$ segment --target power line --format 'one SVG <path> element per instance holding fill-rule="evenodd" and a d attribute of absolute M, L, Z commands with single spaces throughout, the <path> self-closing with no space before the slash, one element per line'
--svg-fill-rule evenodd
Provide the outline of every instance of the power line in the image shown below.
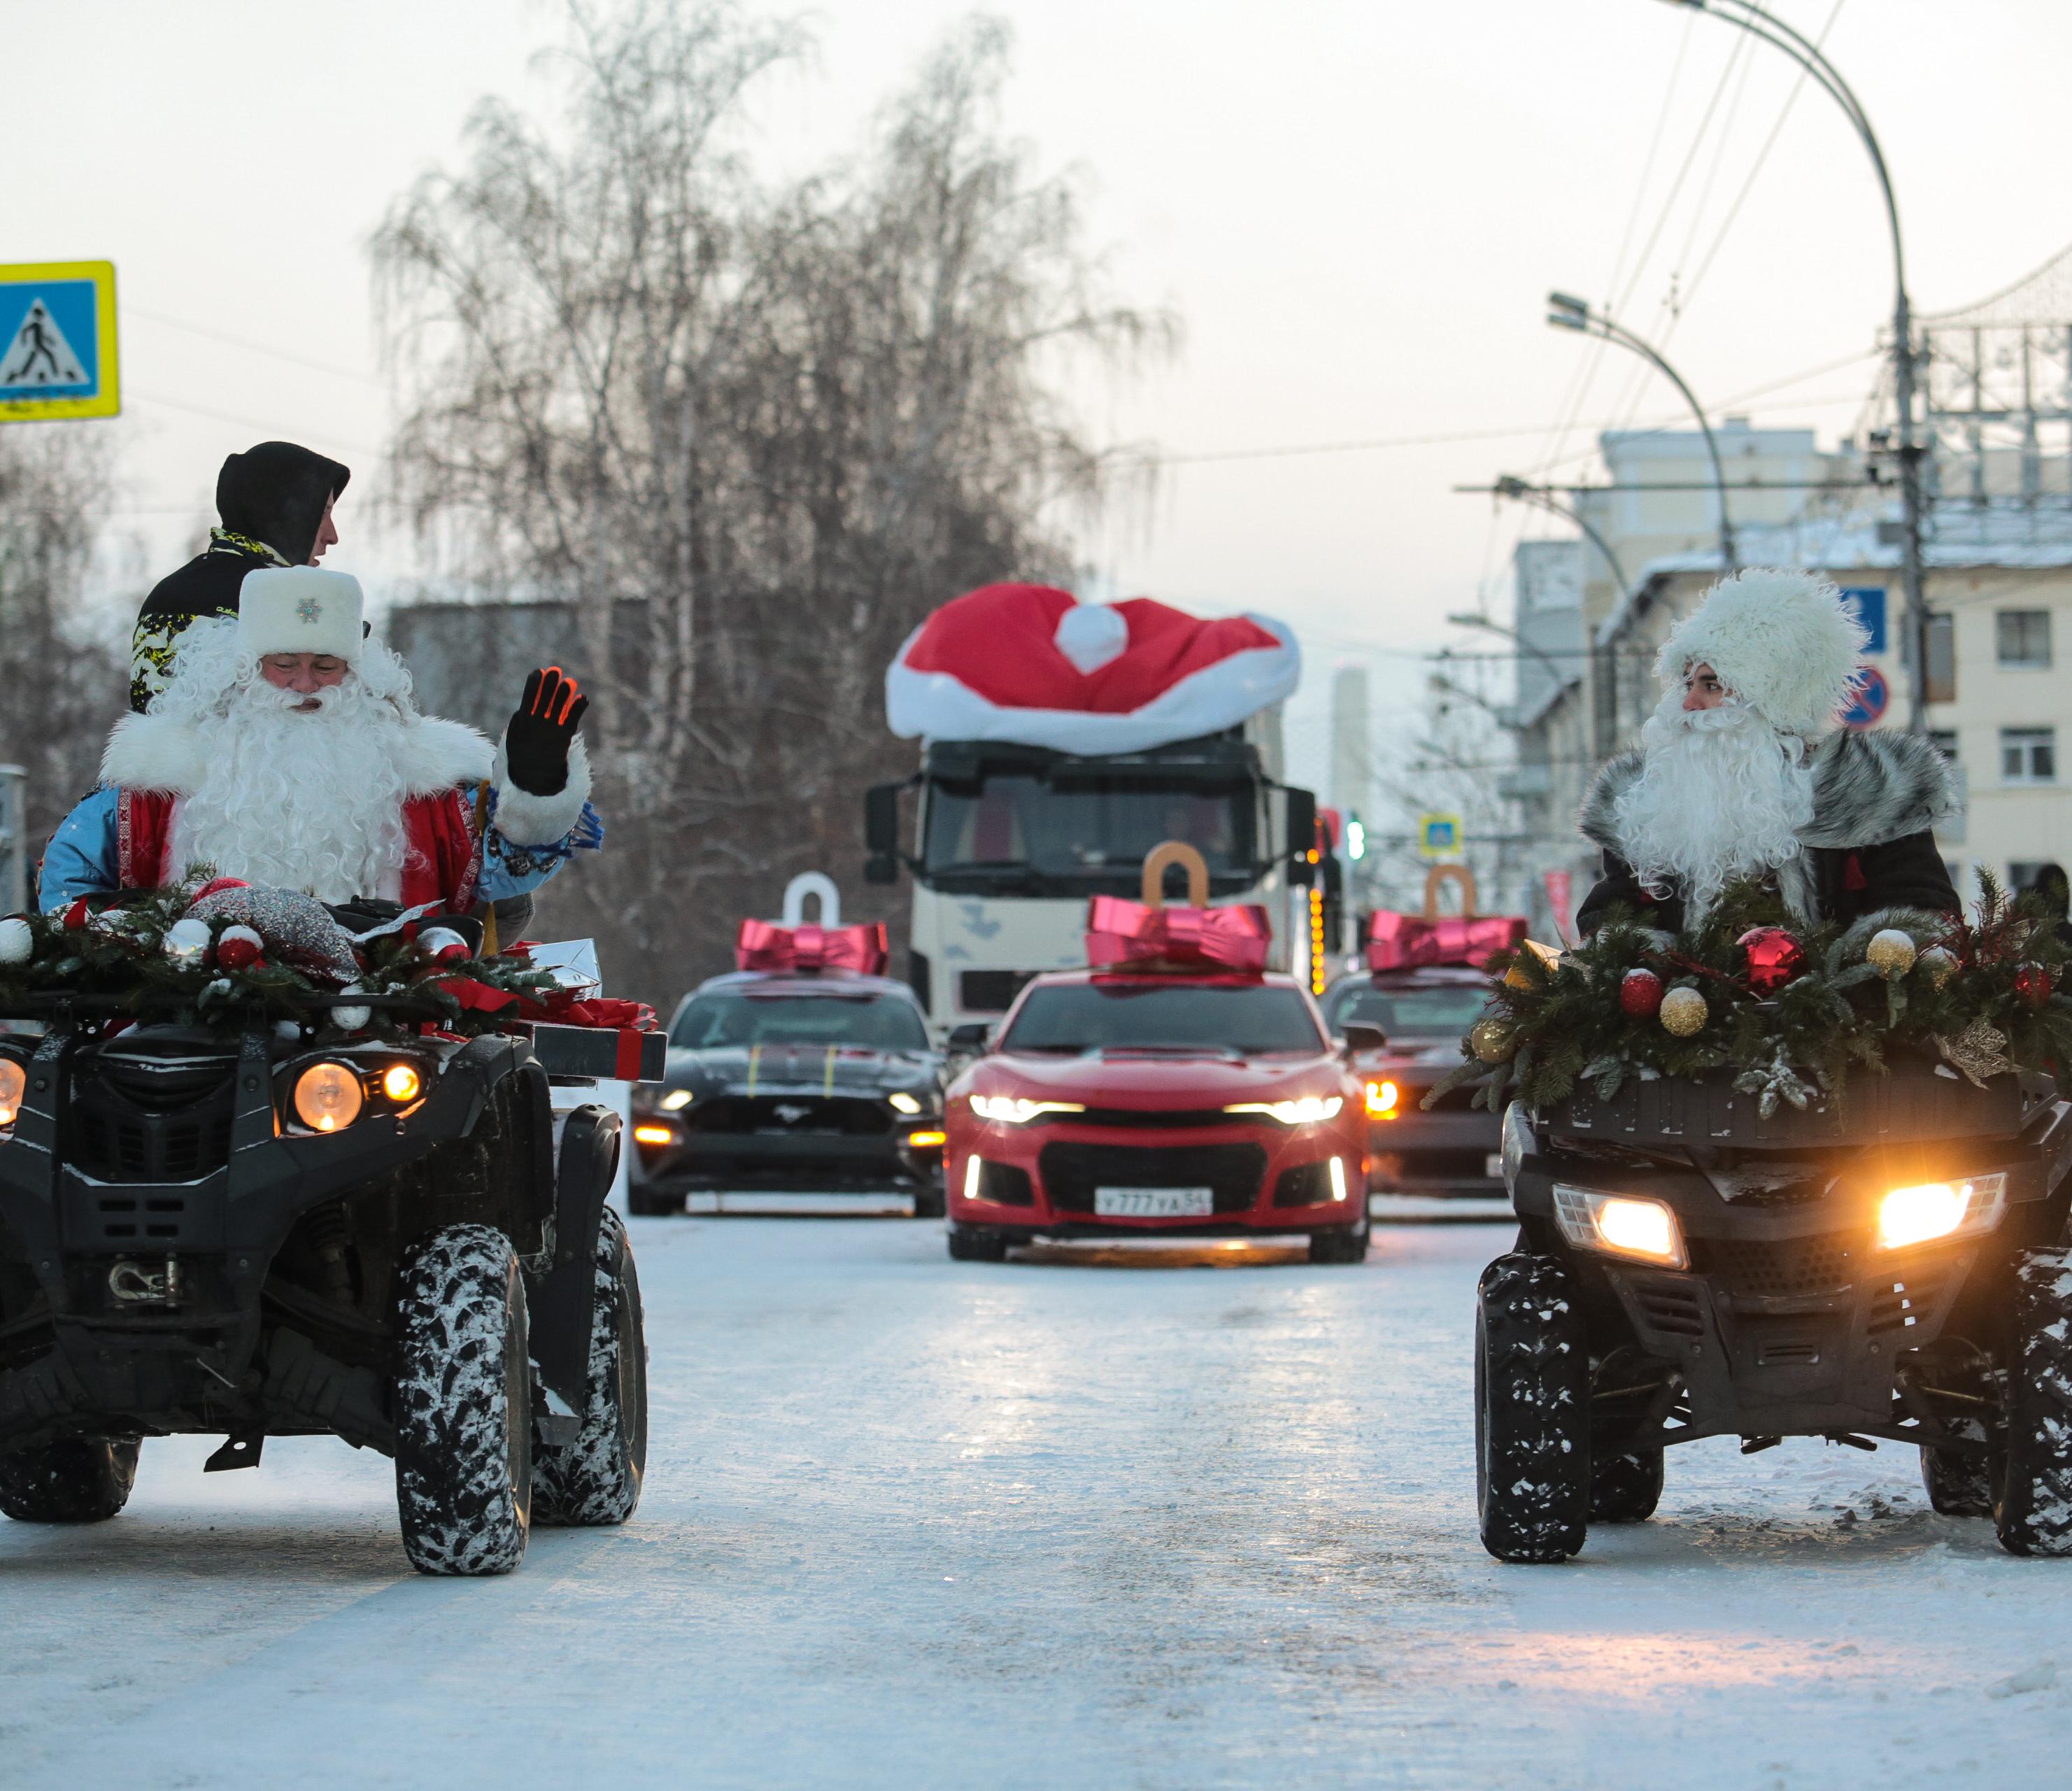
<path fill-rule="evenodd" d="M 351 380 L 379 388 L 382 382 L 364 372 L 323 362 L 245 338 L 138 307 L 124 301 L 121 308 L 125 313 L 164 326 L 335 377 Z"/>

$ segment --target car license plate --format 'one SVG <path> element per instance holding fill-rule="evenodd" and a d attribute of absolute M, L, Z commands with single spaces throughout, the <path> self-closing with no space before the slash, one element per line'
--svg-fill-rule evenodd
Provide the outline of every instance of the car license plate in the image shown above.
<path fill-rule="evenodd" d="M 1171 1218 L 1211 1217 L 1214 1212 L 1212 1189 L 1207 1187 L 1182 1188 L 1101 1188 L 1095 1191 L 1095 1213 L 1097 1217 L 1124 1218 Z"/>
<path fill-rule="evenodd" d="M 1486 1155 L 1485 1163 L 1485 1174 L 1487 1178 L 1499 1180 L 1503 1180 L 1503 1165 L 1502 1154 L 1493 1153 Z"/>

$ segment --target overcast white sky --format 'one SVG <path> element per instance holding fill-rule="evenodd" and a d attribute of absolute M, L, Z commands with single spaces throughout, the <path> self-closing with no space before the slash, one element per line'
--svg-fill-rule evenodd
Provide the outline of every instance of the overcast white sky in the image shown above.
<path fill-rule="evenodd" d="M 1591 347 L 1541 322 L 1549 286 L 1619 300 L 1629 323 L 1657 333 L 1707 403 L 1838 435 L 1852 428 L 1873 374 L 1867 360 L 1731 406 L 1727 400 L 1871 350 L 1891 300 L 1890 259 L 1868 163 L 1832 102 L 1804 91 L 1722 240 L 1719 230 L 1786 103 L 1792 68 L 1723 23 L 1655 0 L 1012 0 L 1018 51 L 1008 120 L 1046 167 L 1083 169 L 1119 288 L 1182 313 L 1187 344 L 1178 364 L 1100 406 L 1096 435 L 1153 438 L 1175 455 L 1440 437 L 1421 446 L 1176 464 L 1147 527 L 1115 525 L 1087 544 L 1121 592 L 1285 616 L 1303 632 L 1313 673 L 1295 714 L 1298 763 L 1319 747 L 1324 672 L 1340 657 L 1365 659 L 1386 690 L 1407 691 L 1413 654 L 1446 636 L 1444 615 L 1494 595 L 1523 518 L 1449 489 L 1502 471 L 1581 470 L 1596 425 L 1674 415 L 1674 397 L 1614 359 L 1579 398 L 1573 382 Z M 388 200 L 422 169 L 458 156 L 462 118 L 485 91 L 553 105 L 533 54 L 561 36 L 560 9 L 541 0 L 70 0 L 6 9 L 7 196 L 0 261 L 112 257 L 122 299 L 127 526 L 143 532 L 153 577 L 192 550 L 222 455 L 268 435 L 302 439 L 355 466 L 336 565 L 366 574 L 375 595 L 405 562 L 354 536 L 351 496 L 377 486 L 388 401 L 376 367 L 364 241 Z M 1918 308 L 1967 303 L 2022 276 L 2072 239 L 2064 126 L 2072 9 L 2054 0 L 1844 0 L 1827 43 L 1877 122 L 1898 189 Z M 784 77 L 763 108 L 772 162 L 800 167 L 837 153 L 964 7 L 950 0 L 832 0 L 808 12 L 821 44 L 815 73 Z M 1835 0 L 1776 0 L 1782 15 L 1817 33 Z M 1727 84 L 1673 206 L 1663 201 L 1723 80 Z M 1659 308 L 1675 274 L 1690 301 L 1675 320 Z"/>

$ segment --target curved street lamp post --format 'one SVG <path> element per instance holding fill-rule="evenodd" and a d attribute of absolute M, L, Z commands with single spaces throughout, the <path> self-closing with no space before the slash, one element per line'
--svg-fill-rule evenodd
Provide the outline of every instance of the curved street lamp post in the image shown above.
<path fill-rule="evenodd" d="M 1920 461 L 1925 448 L 1914 439 L 1915 366 L 1901 230 L 1893 190 L 1879 142 L 1860 102 L 1840 74 L 1815 43 L 1752 0 L 1667 0 L 1667 3 L 1708 13 L 1781 50 L 1793 60 L 1841 107 L 1870 158 L 1881 190 L 1891 238 L 1895 286 L 1893 319 L 1893 352 L 1897 427 L 1893 451 L 1899 467 L 1902 505 L 1902 567 L 1913 663 L 1910 731 L 1923 731 L 1927 726 L 1927 621 L 1922 553 L 1922 504 Z"/>

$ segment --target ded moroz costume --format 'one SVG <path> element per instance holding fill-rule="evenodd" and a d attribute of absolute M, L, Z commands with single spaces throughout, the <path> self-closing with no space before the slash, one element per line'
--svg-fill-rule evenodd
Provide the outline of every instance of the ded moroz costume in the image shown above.
<path fill-rule="evenodd" d="M 360 585 L 351 576 L 308 566 L 261 567 L 245 577 L 236 616 L 197 619 L 183 632 L 167 681 L 148 712 L 118 721 L 104 756 L 102 782 L 57 829 L 40 869 L 39 904 L 47 910 L 84 895 L 175 883 L 196 867 L 342 904 L 368 899 L 459 912 L 524 896 L 549 879 L 572 852 L 601 845 L 602 826 L 588 801 L 590 774 L 578 727 L 588 701 L 557 667 L 535 672 L 499 746 L 470 727 L 419 713 L 403 663 L 384 644 L 366 637 Z M 286 686 L 269 678 L 266 661 L 299 655 L 298 681 Z"/>
<path fill-rule="evenodd" d="M 1955 807 L 1948 768 L 1939 750 L 1922 735 L 1844 730 L 1837 722 L 1860 677 L 1865 635 L 1831 583 L 1805 572 L 1751 568 L 1721 581 L 1665 640 L 1655 665 L 1666 690 L 1637 747 L 1612 760 L 1598 774 L 1580 817 L 1583 834 L 1604 850 L 1604 874 L 1577 914 L 1585 935 L 1621 906 L 1670 932 L 1698 920 L 1729 881 L 1769 878 L 1796 920 L 1846 921 L 1890 905 L 1953 912 L 1960 905 L 1931 831 Z M 1687 706 L 1687 681 L 1708 667 L 1726 693 L 1716 707 Z"/>

